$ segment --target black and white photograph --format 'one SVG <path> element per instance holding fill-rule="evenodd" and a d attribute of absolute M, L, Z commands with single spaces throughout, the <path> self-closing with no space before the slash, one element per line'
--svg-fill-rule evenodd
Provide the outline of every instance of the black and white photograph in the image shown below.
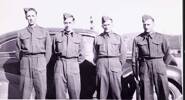
<path fill-rule="evenodd" d="M 0 0 L 0 88 L 0 99 L 96 99 L 94 100 L 103 99 L 139 100 L 183 100 L 183 12 L 183 0 Z"/>

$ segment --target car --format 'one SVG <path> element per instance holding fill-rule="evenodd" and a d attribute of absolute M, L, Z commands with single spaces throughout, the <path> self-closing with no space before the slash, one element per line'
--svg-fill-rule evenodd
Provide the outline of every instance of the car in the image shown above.
<path fill-rule="evenodd" d="M 17 55 L 18 51 L 16 47 L 17 31 L 13 31 L 2 35 L 0 37 L 0 98 L 9 99 L 20 99 L 21 95 L 19 89 L 20 70 L 19 65 L 19 59 Z M 88 98 L 86 99 L 96 98 L 96 68 L 94 63 L 93 62 L 93 43 L 94 39 L 98 34 L 98 33 L 92 30 L 84 29 L 74 29 L 74 31 L 82 35 L 85 46 L 85 60 L 84 62 L 80 64 L 81 84 L 81 98 Z M 125 64 L 124 67 L 122 78 L 122 84 L 123 90 L 122 97 L 126 99 L 133 99 L 135 100 L 136 88 L 136 83 L 133 76 L 131 65 L 131 51 L 127 51 L 127 59 Z M 168 100 L 173 100 L 182 97 L 182 73 L 178 65 L 171 63 L 167 66 L 167 73 L 169 85 L 170 93 L 170 99 Z M 47 66 L 47 94 L 46 98 L 51 99 L 55 99 L 55 95 L 54 74 L 54 66 L 56 59 L 56 55 L 53 54 Z M 62 29 L 60 28 L 47 28 L 50 33 L 50 35 L 52 39 L 53 40 L 56 34 L 54 34 Z"/>

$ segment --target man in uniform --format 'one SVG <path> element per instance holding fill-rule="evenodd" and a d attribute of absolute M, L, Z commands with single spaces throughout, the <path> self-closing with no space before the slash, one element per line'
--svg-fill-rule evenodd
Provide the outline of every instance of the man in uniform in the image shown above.
<path fill-rule="evenodd" d="M 56 88 L 56 97 L 57 99 L 66 98 L 66 92 L 68 89 L 69 97 L 69 98 L 74 99 L 79 99 L 80 95 L 81 83 L 80 76 L 79 63 L 82 63 L 84 60 L 84 46 L 82 40 L 82 36 L 79 34 L 74 32 L 72 28 L 72 26 L 74 23 L 75 19 L 73 16 L 73 15 L 66 13 L 63 14 L 64 24 L 65 28 L 56 34 L 56 36 L 54 42 L 54 50 L 57 55 L 58 58 L 57 59 L 54 70 L 54 76 Z"/>
<path fill-rule="evenodd" d="M 143 15 L 142 18 L 144 32 L 140 34 L 135 38 L 133 42 L 132 59 L 132 66 L 135 77 L 137 81 L 139 81 L 141 97 L 142 100 L 152 100 L 154 99 L 153 94 L 153 87 L 155 87 L 155 89 L 157 96 L 158 100 L 168 100 L 169 90 L 168 85 L 168 81 L 166 72 L 166 68 L 167 58 L 169 58 L 170 54 L 169 53 L 169 47 L 167 41 L 162 34 L 159 33 L 154 31 L 154 18 L 148 15 Z"/>
<path fill-rule="evenodd" d="M 126 59 L 126 48 L 120 35 L 117 34 L 112 31 L 112 27 L 113 21 L 110 17 L 106 16 L 103 16 L 102 19 L 102 27 L 104 30 L 105 31 L 95 38 L 94 45 L 94 52 L 95 56 L 94 61 L 96 63 L 97 69 L 97 88 L 98 88 L 97 92 L 98 98 L 103 99 L 107 99 L 108 97 L 108 93 L 110 93 L 112 98 L 115 99 L 121 99 L 121 77 L 123 65 L 125 63 Z M 109 89 L 109 86 L 111 88 Z"/>
<path fill-rule="evenodd" d="M 20 84 L 20 88 L 22 92 L 22 97 L 23 99 L 27 99 L 30 98 L 33 87 L 34 87 L 37 99 L 44 99 L 46 94 L 46 66 L 50 58 L 51 54 L 51 49 L 52 45 L 50 36 L 48 31 L 45 29 L 37 25 L 36 21 L 37 17 L 37 11 L 33 8 L 26 8 L 24 9 L 26 20 L 28 21 L 28 25 L 26 28 L 19 31 L 18 30 L 17 46 L 19 51 L 20 65 L 20 71 L 21 75 Z"/>

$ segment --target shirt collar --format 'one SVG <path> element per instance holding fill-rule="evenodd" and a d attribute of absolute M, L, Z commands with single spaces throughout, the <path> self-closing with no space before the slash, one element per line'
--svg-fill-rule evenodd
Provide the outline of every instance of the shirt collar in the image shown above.
<path fill-rule="evenodd" d="M 31 33 L 33 33 L 38 29 L 38 25 L 37 25 L 33 27 L 29 26 L 27 26 L 27 30 Z"/>
<path fill-rule="evenodd" d="M 153 39 L 155 35 L 155 32 L 147 33 L 145 31 L 144 35 L 145 33 L 144 38 L 144 39 L 148 38 Z"/>
<path fill-rule="evenodd" d="M 73 36 L 74 34 L 73 35 L 74 31 L 73 30 L 71 31 L 66 31 L 64 28 L 63 33 L 63 34 L 67 36 L 68 35 L 69 35 Z"/>
<path fill-rule="evenodd" d="M 104 36 L 111 37 L 113 32 L 112 31 L 110 32 L 104 32 Z"/>
<path fill-rule="evenodd" d="M 36 26 L 32 27 L 28 25 L 27 28 L 33 30 L 37 28 L 38 26 L 39 25 L 34 25 Z"/>

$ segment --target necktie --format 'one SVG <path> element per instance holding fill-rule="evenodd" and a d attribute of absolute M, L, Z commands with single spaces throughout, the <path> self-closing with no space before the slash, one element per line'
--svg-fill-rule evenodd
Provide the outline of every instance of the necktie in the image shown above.
<path fill-rule="evenodd" d="M 146 38 L 148 46 L 149 55 L 150 57 L 150 35 L 148 34 L 147 33 Z"/>

